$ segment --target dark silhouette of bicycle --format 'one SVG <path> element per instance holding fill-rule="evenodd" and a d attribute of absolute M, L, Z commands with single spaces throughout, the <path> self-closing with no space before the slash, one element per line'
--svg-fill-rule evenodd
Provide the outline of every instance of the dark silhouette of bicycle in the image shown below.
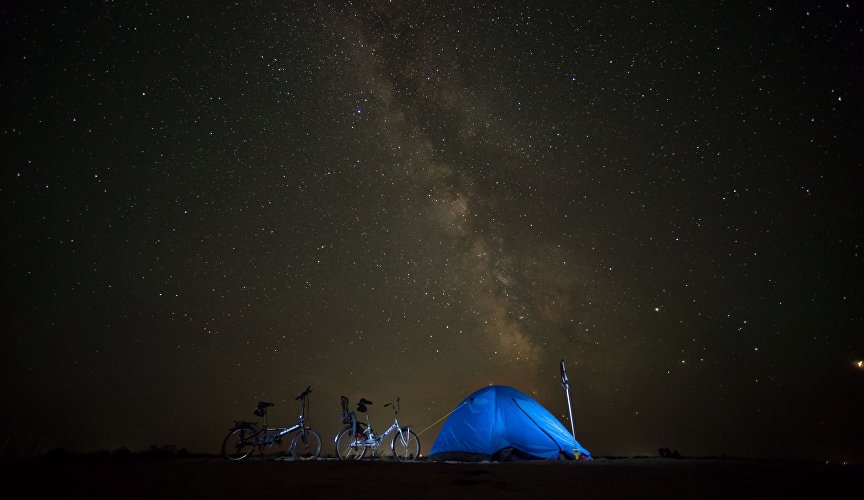
<path fill-rule="evenodd" d="M 263 418 L 263 425 L 259 428 L 255 422 L 241 421 L 235 421 L 223 441 L 221 450 L 224 458 L 234 461 L 242 461 L 257 451 L 262 458 L 284 459 L 289 451 L 294 460 L 309 460 L 316 459 L 320 456 L 321 442 L 319 435 L 305 424 L 305 417 L 308 406 L 308 396 L 312 391 L 310 386 L 294 399 L 300 401 L 300 414 L 298 418 L 298 423 L 288 427 L 270 427 L 267 423 L 267 408 L 275 405 L 269 402 L 259 402 L 254 411 L 255 415 Z M 286 436 L 295 431 L 299 432 L 291 439 L 289 449 L 285 450 L 283 443 L 287 441 Z"/>
<path fill-rule="evenodd" d="M 343 412 L 342 422 L 348 424 L 333 438 L 338 458 L 342 460 L 361 460 L 371 449 L 372 459 L 387 436 L 396 431 L 390 444 L 389 448 L 396 460 L 402 462 L 417 460 L 420 454 L 420 444 L 417 435 L 407 426 L 400 426 L 397 416 L 399 412 L 399 398 L 395 399 L 397 404 L 387 403 L 384 407 L 392 406 L 394 414 L 393 424 L 380 435 L 375 434 L 367 416 L 365 424 L 357 421 L 355 413 L 348 411 L 348 398 L 342 395 L 341 400 Z M 357 411 L 363 413 L 367 411 L 366 404 L 371 406 L 372 402 L 362 397 L 357 406 Z"/>

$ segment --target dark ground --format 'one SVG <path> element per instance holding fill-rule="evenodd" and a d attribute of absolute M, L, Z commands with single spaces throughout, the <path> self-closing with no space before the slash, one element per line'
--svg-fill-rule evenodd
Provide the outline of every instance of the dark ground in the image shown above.
<path fill-rule="evenodd" d="M 0 464 L 4 485 L 19 485 L 28 496 L 70 498 L 234 498 L 443 498 L 449 500 L 464 498 L 564 498 L 739 499 L 743 498 L 810 499 L 860 498 L 864 466 L 836 464 L 725 459 L 601 458 L 588 462 L 437 463 L 423 462 L 403 464 L 385 461 L 341 462 L 330 458 L 312 462 L 266 461 L 254 460 L 241 463 L 230 463 L 218 458 L 128 459 L 124 460 L 62 457 L 18 460 Z"/>

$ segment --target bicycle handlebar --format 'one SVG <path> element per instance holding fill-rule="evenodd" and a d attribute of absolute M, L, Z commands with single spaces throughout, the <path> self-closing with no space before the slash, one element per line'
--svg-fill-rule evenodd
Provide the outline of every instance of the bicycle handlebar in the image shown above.
<path fill-rule="evenodd" d="M 312 392 L 311 387 L 312 386 L 307 386 L 307 387 L 300 395 L 295 398 L 295 400 L 298 400 L 307 396 Z"/>
<path fill-rule="evenodd" d="M 387 403 L 383 406 L 386 407 L 388 407 L 389 406 L 393 408 L 395 412 L 399 413 L 399 403 L 400 399 L 398 396 L 396 399 L 396 403 Z"/>

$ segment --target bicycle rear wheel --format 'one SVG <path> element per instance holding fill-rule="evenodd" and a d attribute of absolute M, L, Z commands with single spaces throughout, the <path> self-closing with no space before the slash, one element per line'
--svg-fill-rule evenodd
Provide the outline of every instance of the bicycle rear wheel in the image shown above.
<path fill-rule="evenodd" d="M 353 436 L 351 427 L 345 427 L 337 436 L 335 441 L 337 457 L 341 460 L 360 460 L 366 455 L 366 446 L 356 444 L 366 437 L 360 432 Z"/>
<path fill-rule="evenodd" d="M 319 435 L 311 429 L 307 428 L 303 431 L 300 431 L 293 439 L 291 445 L 292 453 L 294 460 L 310 460 L 319 458 L 321 447 L 321 440 Z"/>
<path fill-rule="evenodd" d="M 407 428 L 404 428 L 395 433 L 391 446 L 395 459 L 400 462 L 415 461 L 419 457 L 420 451 L 420 446 L 419 439 L 413 431 Z"/>
<path fill-rule="evenodd" d="M 223 457 L 229 460 L 236 461 L 244 460 L 256 450 L 257 444 L 258 430 L 253 427 L 247 427 L 243 426 L 235 429 L 229 432 L 223 440 L 221 451 Z"/>

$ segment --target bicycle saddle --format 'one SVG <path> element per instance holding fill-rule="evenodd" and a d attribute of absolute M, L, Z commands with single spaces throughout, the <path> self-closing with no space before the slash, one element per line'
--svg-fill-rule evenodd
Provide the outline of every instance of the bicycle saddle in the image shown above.
<path fill-rule="evenodd" d="M 274 405 L 273 403 L 260 401 L 253 412 L 253 414 L 259 417 L 263 417 L 266 413 L 266 408 Z"/>
<path fill-rule="evenodd" d="M 366 404 L 370 404 L 369 405 L 373 404 L 372 402 L 365 399 L 366 398 L 361 398 L 357 405 L 357 411 L 365 413 L 367 410 Z"/>

